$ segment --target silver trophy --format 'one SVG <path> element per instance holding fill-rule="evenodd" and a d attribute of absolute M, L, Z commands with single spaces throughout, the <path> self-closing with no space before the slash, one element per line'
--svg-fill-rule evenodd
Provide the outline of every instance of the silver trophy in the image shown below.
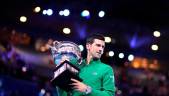
<path fill-rule="evenodd" d="M 79 67 L 82 61 L 81 53 L 80 49 L 77 44 L 74 43 L 69 41 L 55 41 L 54 40 L 53 45 L 49 46 L 51 50 L 52 56 L 54 60 L 54 62 L 56 65 L 56 67 L 54 71 L 54 75 L 51 81 L 52 83 L 52 85 L 57 86 L 66 91 L 70 91 L 72 86 L 69 84 L 72 83 L 70 79 L 72 78 L 76 79 L 80 81 L 82 81 L 82 79 L 78 77 L 78 74 L 80 70 Z"/>
<path fill-rule="evenodd" d="M 61 61 L 64 60 L 72 61 L 75 60 L 77 61 L 77 64 L 81 64 L 82 59 L 81 58 L 81 53 L 80 49 L 77 44 L 74 43 L 69 41 L 59 41 L 61 42 L 57 41 L 54 41 L 52 46 L 50 46 L 51 51 L 52 55 L 52 56 L 54 59 L 54 61 L 56 65 L 60 64 Z"/>

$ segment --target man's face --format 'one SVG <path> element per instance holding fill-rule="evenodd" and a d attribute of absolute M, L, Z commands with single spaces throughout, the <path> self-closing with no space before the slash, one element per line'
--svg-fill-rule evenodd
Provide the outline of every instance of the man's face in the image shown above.
<path fill-rule="evenodd" d="M 92 58 L 95 58 L 100 59 L 103 53 L 105 45 L 105 42 L 103 40 L 95 39 L 94 38 L 94 42 L 91 44 L 87 44 L 86 47 L 88 51 L 88 53 L 91 57 L 92 55 Z"/>

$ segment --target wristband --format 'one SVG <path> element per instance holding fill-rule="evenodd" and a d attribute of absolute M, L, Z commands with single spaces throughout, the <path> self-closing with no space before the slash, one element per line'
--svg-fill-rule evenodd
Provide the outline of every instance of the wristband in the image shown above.
<path fill-rule="evenodd" d="M 87 94 L 91 93 L 92 89 L 90 86 L 87 86 L 86 90 L 85 91 L 86 96 Z"/>

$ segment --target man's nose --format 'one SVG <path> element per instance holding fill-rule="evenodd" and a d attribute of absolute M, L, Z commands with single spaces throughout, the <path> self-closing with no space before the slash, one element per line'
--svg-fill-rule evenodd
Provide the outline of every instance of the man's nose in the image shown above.
<path fill-rule="evenodd" d="M 103 50 L 103 48 L 99 48 L 99 52 L 102 53 L 103 53 L 104 48 Z"/>

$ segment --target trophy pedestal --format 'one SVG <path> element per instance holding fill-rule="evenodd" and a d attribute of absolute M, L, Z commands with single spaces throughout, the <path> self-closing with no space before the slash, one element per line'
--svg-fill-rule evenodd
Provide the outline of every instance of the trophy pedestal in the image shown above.
<path fill-rule="evenodd" d="M 82 81 L 82 80 L 79 76 L 78 78 L 79 68 L 67 61 L 64 61 L 64 62 L 57 66 L 54 71 L 54 77 L 51 81 L 51 82 L 53 86 L 57 86 L 62 89 L 68 92 L 72 90 L 72 85 L 69 85 L 74 82 L 70 80 L 72 79 L 70 78 L 73 78 L 77 80 Z"/>

